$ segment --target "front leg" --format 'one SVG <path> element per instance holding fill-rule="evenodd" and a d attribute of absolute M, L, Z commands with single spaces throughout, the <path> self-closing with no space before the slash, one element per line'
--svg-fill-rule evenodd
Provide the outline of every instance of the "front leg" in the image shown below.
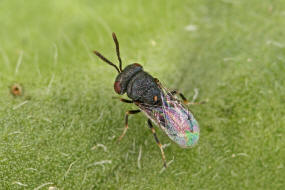
<path fill-rule="evenodd" d="M 118 97 L 111 97 L 114 99 L 118 99 L 122 102 L 127 103 L 135 103 L 131 100 L 130 100 Z"/>

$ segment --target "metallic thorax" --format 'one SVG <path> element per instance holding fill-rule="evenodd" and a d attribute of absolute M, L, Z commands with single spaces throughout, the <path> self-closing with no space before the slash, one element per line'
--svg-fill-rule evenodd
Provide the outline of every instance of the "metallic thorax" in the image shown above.
<path fill-rule="evenodd" d="M 161 91 L 156 82 L 154 78 L 146 72 L 144 71 L 142 66 L 136 63 L 129 65 L 120 73 L 118 75 L 116 78 L 114 85 L 114 89 L 117 93 L 122 95 L 123 94 L 127 92 L 128 97 L 135 101 L 141 102 L 152 105 L 159 104 L 161 104 L 161 96 L 160 98 Z"/>

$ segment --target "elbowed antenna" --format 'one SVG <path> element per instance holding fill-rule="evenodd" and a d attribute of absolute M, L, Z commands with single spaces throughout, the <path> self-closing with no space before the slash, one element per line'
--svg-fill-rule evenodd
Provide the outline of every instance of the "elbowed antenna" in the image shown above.
<path fill-rule="evenodd" d="M 114 67 L 115 67 L 115 68 L 118 72 L 119 74 L 121 72 L 117 66 L 110 61 L 97 51 L 95 49 L 94 54 L 95 54 L 105 62 Z"/>
<path fill-rule="evenodd" d="M 113 31 L 112 36 L 116 46 L 116 51 L 119 62 L 119 68 L 122 73 L 122 62 L 120 56 L 119 46 L 119 42 L 118 41 L 115 33 Z"/>

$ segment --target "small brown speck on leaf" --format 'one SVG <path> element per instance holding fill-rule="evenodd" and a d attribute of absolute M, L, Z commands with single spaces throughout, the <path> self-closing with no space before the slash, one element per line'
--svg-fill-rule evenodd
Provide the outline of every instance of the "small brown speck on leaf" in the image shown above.
<path fill-rule="evenodd" d="M 10 91 L 12 95 L 17 96 L 21 96 L 23 94 L 23 90 L 21 86 L 22 85 L 17 84 L 13 84 L 10 88 Z"/>

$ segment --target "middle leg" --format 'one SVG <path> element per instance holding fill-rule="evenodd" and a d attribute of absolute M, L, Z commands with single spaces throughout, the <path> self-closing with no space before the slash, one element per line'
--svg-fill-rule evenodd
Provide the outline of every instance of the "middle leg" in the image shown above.
<path fill-rule="evenodd" d="M 125 126 L 124 130 L 122 134 L 119 138 L 118 140 L 120 141 L 124 136 L 126 134 L 128 127 L 128 116 L 132 114 L 136 114 L 142 111 L 139 110 L 130 110 L 126 112 L 125 117 Z"/>

